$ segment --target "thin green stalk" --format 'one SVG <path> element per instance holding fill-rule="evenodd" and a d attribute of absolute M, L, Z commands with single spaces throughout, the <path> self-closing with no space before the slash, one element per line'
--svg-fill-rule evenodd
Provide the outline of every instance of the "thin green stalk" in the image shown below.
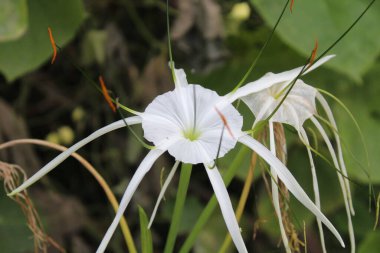
<path fill-rule="evenodd" d="M 267 46 L 270 42 L 280 22 L 289 3 L 289 0 L 287 0 L 285 5 L 282 10 L 282 11 L 273 28 L 269 36 L 260 50 L 258 54 L 251 64 L 249 68 L 243 77 L 236 86 L 233 90 L 232 93 L 236 91 L 245 81 L 248 77 L 256 65 L 259 59 L 265 50 Z"/>
<path fill-rule="evenodd" d="M 174 70 L 174 65 L 172 53 L 171 41 L 170 32 L 170 27 L 169 10 L 169 4 L 168 0 L 166 2 L 166 20 L 168 45 L 169 61 L 169 66 L 171 70 L 173 80 L 176 84 L 176 78 Z"/>
<path fill-rule="evenodd" d="M 266 120 L 268 120 L 275 114 L 287 97 L 294 86 L 296 82 L 312 65 L 324 56 L 333 48 L 348 34 L 370 8 L 374 3 L 377 0 L 372 0 L 367 6 L 354 22 L 348 27 L 348 29 L 343 32 L 341 36 L 339 36 L 337 40 L 333 42 L 331 46 L 330 46 L 318 57 L 313 61 L 311 62 L 314 53 L 313 51 L 307 62 L 303 67 L 300 72 L 297 76 L 288 86 L 286 93 L 283 97 L 280 102 L 274 110 L 268 117 Z"/>
<path fill-rule="evenodd" d="M 164 251 L 164 253 L 172 253 L 174 248 L 175 243 L 179 228 L 181 222 L 184 205 L 187 193 L 189 183 L 192 169 L 192 164 L 182 164 L 181 171 L 176 199 L 174 210 L 169 231 Z"/>
<path fill-rule="evenodd" d="M 156 39 L 152 33 L 149 30 L 143 21 L 139 16 L 137 11 L 134 5 L 131 0 L 123 0 L 123 2 L 126 8 L 125 9 L 135 26 L 135 28 L 141 35 L 144 40 L 149 44 L 156 48 L 160 49 L 162 48 L 161 43 L 160 41 Z"/>
<path fill-rule="evenodd" d="M 70 64 L 82 74 L 87 81 L 89 81 L 90 85 L 92 85 L 96 90 L 102 94 L 103 94 L 103 92 L 101 88 L 81 67 L 74 62 L 74 60 L 69 57 L 68 56 L 69 62 Z M 114 98 L 110 97 L 111 101 L 118 105 L 119 107 L 128 112 L 135 115 L 139 115 L 141 113 L 139 112 L 129 108 L 126 106 L 118 102 Z M 56 44 L 55 45 L 59 51 L 59 52 L 62 50 L 60 46 Z"/>
<path fill-rule="evenodd" d="M 375 2 L 377 0 L 372 0 L 362 12 L 348 28 L 348 29 L 343 32 L 336 41 L 332 44 L 317 58 L 316 58 L 314 62 L 316 62 L 324 56 L 341 41 L 351 30 L 361 19 L 371 7 Z"/>
<path fill-rule="evenodd" d="M 210 200 L 199 217 L 193 228 L 180 250 L 179 253 L 186 253 L 190 252 L 198 236 L 202 229 L 210 218 L 214 210 L 217 206 L 217 202 L 215 194 Z M 241 164 L 250 150 L 247 147 L 243 146 L 238 153 L 230 166 L 223 176 L 223 179 L 226 186 L 228 186 L 234 177 L 238 169 L 241 168 Z"/>

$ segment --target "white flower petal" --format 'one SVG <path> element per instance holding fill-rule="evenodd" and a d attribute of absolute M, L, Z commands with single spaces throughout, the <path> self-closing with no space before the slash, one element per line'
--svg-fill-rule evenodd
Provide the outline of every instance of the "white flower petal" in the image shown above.
<path fill-rule="evenodd" d="M 186 79 L 186 74 L 183 69 L 174 69 L 175 79 L 175 86 L 178 87 L 184 87 L 188 85 L 187 78 Z"/>
<path fill-rule="evenodd" d="M 154 149 L 150 151 L 141 163 L 137 169 L 130 182 L 129 183 L 127 188 L 122 198 L 120 203 L 119 208 L 114 219 L 103 238 L 101 243 L 98 248 L 96 252 L 99 253 L 103 253 L 105 250 L 115 230 L 119 223 L 121 218 L 131 199 L 138 186 L 147 172 L 150 170 L 153 164 L 158 158 L 165 150 Z"/>
<path fill-rule="evenodd" d="M 304 66 L 302 66 L 291 70 L 276 74 L 272 73 L 268 73 L 259 79 L 253 82 L 248 83 L 233 93 L 228 93 L 225 97 L 229 103 L 231 103 L 238 99 L 257 92 L 261 91 L 270 87 L 273 85 L 283 82 L 289 83 L 298 76 Z M 335 56 L 336 55 L 330 55 L 324 57 L 318 61 L 304 73 L 305 74 L 313 70 L 321 65 Z"/>
<path fill-rule="evenodd" d="M 160 192 L 157 200 L 153 211 L 148 225 L 148 228 L 149 230 L 153 222 L 160 203 L 167 189 L 177 169 L 180 162 L 178 161 L 176 161 L 170 172 L 165 181 Z"/>
<path fill-rule="evenodd" d="M 230 199 L 229 195 L 225 186 L 222 178 L 217 168 L 209 169 L 210 166 L 208 164 L 204 164 L 212 186 L 214 190 L 216 198 L 217 198 L 220 208 L 227 227 L 233 241 L 239 253 L 243 253 L 248 252 L 244 243 L 237 220 L 236 219 L 235 215 Z"/>
<path fill-rule="evenodd" d="M 52 160 L 42 168 L 35 174 L 27 180 L 20 186 L 8 195 L 13 195 L 25 189 L 34 183 L 53 169 L 66 159 L 73 153 L 88 143 L 97 138 L 109 132 L 126 126 L 123 120 L 119 120 L 104 127 L 99 129 L 84 139 L 75 144 L 65 151 L 63 152 Z M 141 117 L 137 116 L 133 116 L 125 119 L 128 125 L 132 125 L 141 123 Z"/>
<path fill-rule="evenodd" d="M 313 187 L 315 199 L 315 203 L 318 208 L 321 210 L 319 189 L 317 176 L 313 159 L 312 153 L 311 153 L 309 140 L 305 130 L 301 127 L 300 132 L 299 130 L 300 139 L 304 142 L 307 149 L 307 151 L 310 163 L 312 176 Z M 324 235 L 322 224 L 320 219 L 317 218 L 317 223 L 319 231 L 323 253 L 327 253 L 325 244 Z"/>
<path fill-rule="evenodd" d="M 278 179 L 276 171 L 272 166 L 271 168 L 271 176 L 272 198 L 274 207 L 278 220 L 280 228 L 281 235 L 284 246 L 287 253 L 291 253 L 291 248 L 290 250 L 288 239 L 284 228 L 280 206 L 279 192 L 278 187 Z M 276 155 L 276 150 L 274 132 L 273 126 L 273 122 L 269 121 L 269 130 L 270 148 L 271 152 L 275 157 Z"/>
<path fill-rule="evenodd" d="M 265 160 L 266 162 L 276 170 L 278 176 L 285 185 L 294 196 L 307 208 L 318 218 L 323 222 L 336 237 L 343 247 L 346 247 L 339 233 L 328 219 L 324 215 L 315 205 L 310 199 L 287 168 L 274 156 L 267 149 L 267 148 L 260 143 L 249 136 L 246 135 L 239 138 L 239 142 L 249 147 Z"/>
<path fill-rule="evenodd" d="M 350 206 L 351 214 L 355 216 L 355 212 L 353 207 L 352 198 L 350 187 L 347 170 L 345 164 L 339 135 L 337 131 L 338 131 L 337 125 L 336 123 L 331 109 L 324 97 L 318 92 L 317 92 L 316 96 L 318 100 L 323 108 L 329 120 L 331 125 L 335 128 L 333 131 L 335 139 L 337 145 L 339 161 L 342 171 L 343 174 L 345 178 L 344 179 L 348 193 L 348 197 Z"/>
<path fill-rule="evenodd" d="M 188 85 L 168 92 L 154 99 L 142 115 L 142 126 L 144 130 L 144 137 L 155 144 L 156 146 L 170 138 L 177 137 L 178 141 L 168 148 L 168 151 L 175 159 L 185 163 L 195 164 L 209 162 L 216 158 L 223 126 L 223 122 L 217 111 L 218 110 L 222 113 L 227 122 L 228 126 L 224 132 L 223 139 L 219 155 L 221 158 L 236 145 L 237 137 L 241 132 L 243 121 L 242 117 L 238 111 L 231 105 L 227 105 L 221 109 L 216 107 L 221 98 L 215 91 L 209 90 L 197 85 Z M 206 158 L 201 150 L 205 150 L 208 156 Z M 228 131 L 231 130 L 232 136 Z"/>
<path fill-rule="evenodd" d="M 316 109 L 315 98 L 317 91 L 315 88 L 306 84 L 302 80 L 298 80 L 281 106 L 271 118 L 272 121 L 291 125 L 299 131 L 305 121 L 316 113 Z M 255 122 L 268 118 L 273 111 L 274 111 L 281 101 L 285 94 L 282 90 L 286 87 L 286 83 L 279 83 L 269 88 L 253 94 L 243 97 L 242 99 L 252 111 L 256 118 Z M 282 94 L 279 97 L 278 94 Z"/>
<path fill-rule="evenodd" d="M 341 174 L 341 170 L 334 150 L 332 145 L 325 131 L 316 118 L 312 117 L 311 120 L 314 124 L 322 136 L 325 142 L 332 157 L 334 165 L 339 171 L 337 171 L 338 178 L 341 188 L 343 196 L 346 212 L 347 216 L 349 233 L 351 246 L 351 252 L 355 252 L 356 245 L 355 240 L 354 231 L 352 222 L 351 215 L 348 198 L 348 191 L 344 182 L 343 177 Z"/>

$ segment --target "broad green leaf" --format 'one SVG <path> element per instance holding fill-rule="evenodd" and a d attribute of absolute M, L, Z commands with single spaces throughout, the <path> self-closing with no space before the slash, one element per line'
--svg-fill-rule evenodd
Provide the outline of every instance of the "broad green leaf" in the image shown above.
<path fill-rule="evenodd" d="M 150 229 L 148 229 L 148 219 L 146 214 L 142 207 L 139 206 L 138 208 L 139 212 L 140 226 L 141 234 L 141 247 L 142 253 L 152 253 L 153 251 L 152 237 Z"/>
<path fill-rule="evenodd" d="M 32 232 L 28 228 L 26 223 L 26 219 L 22 212 L 20 208 L 16 203 L 6 196 L 5 192 L 1 189 L 0 194 L 0 246 L 1 252 L 10 252 L 17 253 L 28 252 L 32 252 L 33 246 Z"/>
<path fill-rule="evenodd" d="M 84 12 L 82 0 L 58 0 L 54 1 L 46 0 L 34 0 L 28 2 L 29 12 L 29 28 L 25 34 L 17 40 L 13 41 L 5 42 L 0 43 L 0 70 L 5 76 L 8 81 L 12 81 L 22 75 L 37 68 L 49 58 L 52 53 L 52 47 L 50 43 L 47 28 L 51 26 L 55 40 L 58 45 L 62 46 L 73 38 L 76 31 L 84 18 Z"/>
<path fill-rule="evenodd" d="M 202 211 L 202 206 L 198 199 L 192 196 L 189 196 L 186 200 L 183 215 L 184 218 L 182 220 L 179 229 L 179 233 L 185 233 L 189 231 L 193 226 L 197 220 L 197 219 Z M 170 195 L 166 195 L 167 200 L 161 204 L 162 211 L 162 215 L 164 219 L 170 221 L 172 214 L 174 210 L 174 205 L 175 199 Z M 173 190 L 176 191 L 176 189 Z"/>
<path fill-rule="evenodd" d="M 315 40 L 319 42 L 318 52 L 321 53 L 331 45 L 354 21 L 366 7 L 370 0 L 322 0 L 318 1 L 309 0 L 295 1 L 292 14 L 288 8 L 277 30 L 277 33 L 283 41 L 305 57 L 309 57 L 314 46 Z M 376 2 L 372 7 L 353 29 L 350 32 L 330 53 L 338 55 L 335 59 L 327 63 L 328 66 L 335 70 L 345 74 L 357 82 L 361 82 L 361 77 L 370 67 L 380 53 L 380 34 L 378 31 L 378 25 L 380 21 L 380 5 Z M 251 1 L 267 23 L 273 27 L 285 3 L 285 0 L 281 1 L 277 0 L 251 0 Z"/>
<path fill-rule="evenodd" d="M 359 245 L 358 249 L 358 253 L 375 253 L 379 252 L 379 251 L 380 231 L 375 231 L 368 233 L 364 240 Z"/>
<path fill-rule="evenodd" d="M 0 13 L 0 41 L 7 41 L 16 39 L 23 35 L 27 29 L 28 25 L 28 6 L 26 0 L 2 0 L 1 4 Z"/>

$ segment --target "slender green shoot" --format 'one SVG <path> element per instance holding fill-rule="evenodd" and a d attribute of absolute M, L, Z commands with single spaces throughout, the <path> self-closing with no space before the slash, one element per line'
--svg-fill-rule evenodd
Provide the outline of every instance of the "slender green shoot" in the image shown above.
<path fill-rule="evenodd" d="M 243 82 L 244 83 L 251 73 L 256 65 L 259 59 L 265 50 L 267 46 L 270 42 L 286 10 L 289 3 L 289 0 L 287 0 L 285 5 L 282 10 L 280 15 L 275 24 L 270 34 L 264 44 L 260 50 L 258 54 L 255 58 L 251 64 L 249 68 L 242 78 L 232 91 L 231 93 L 234 93 L 238 88 L 242 86 Z"/>
<path fill-rule="evenodd" d="M 376 229 L 378 225 L 379 220 L 380 206 L 380 194 L 379 192 L 376 203 L 376 208 L 375 223 L 373 229 L 373 230 L 377 230 Z"/>
<path fill-rule="evenodd" d="M 307 129 L 311 135 L 312 137 L 313 142 L 316 150 L 320 149 L 319 148 L 319 144 L 317 135 L 315 131 L 310 127 L 307 128 Z"/>
<path fill-rule="evenodd" d="M 342 40 L 353 28 L 370 8 L 376 0 L 372 0 L 358 17 L 342 34 L 342 35 L 338 37 L 338 39 L 331 44 L 320 56 L 315 59 L 315 60 L 311 61 L 315 54 L 314 49 L 313 51 L 307 62 L 303 67 L 300 72 L 294 80 L 288 85 L 289 87 L 286 93 L 280 102 L 274 110 L 267 119 L 269 120 L 277 111 L 285 100 L 297 81 L 305 72 L 308 69 L 316 62 L 324 56 Z"/>
<path fill-rule="evenodd" d="M 102 94 L 103 94 L 101 87 L 99 87 L 98 83 L 93 80 L 81 67 L 74 63 L 74 62 L 69 56 L 69 63 L 82 74 L 82 75 L 93 87 L 96 90 Z M 131 109 L 126 106 L 119 103 L 118 102 L 119 107 L 128 112 L 132 114 L 137 115 L 141 114 L 141 113 L 135 110 Z M 55 44 L 60 53 L 62 49 L 61 48 L 59 45 Z M 116 105 L 116 101 L 115 99 L 111 97 L 111 101 L 115 103 Z"/>
<path fill-rule="evenodd" d="M 304 140 L 300 138 L 301 141 L 304 146 L 308 148 L 316 155 L 326 162 L 329 166 L 330 167 L 332 168 L 344 178 L 345 178 L 351 182 L 355 184 L 360 186 L 360 183 L 357 181 L 349 177 L 344 175 L 340 170 L 340 169 L 334 166 L 335 165 L 331 163 L 329 159 L 320 152 L 310 145 L 304 142 Z"/>
<path fill-rule="evenodd" d="M 142 146 L 150 150 L 156 149 L 155 148 L 155 146 L 150 145 L 144 142 L 137 134 L 127 122 L 126 123 L 125 117 L 122 112 L 119 108 L 118 98 L 117 100 L 116 98 L 116 109 L 124 123 L 131 132 L 133 135 L 138 141 Z"/>
<path fill-rule="evenodd" d="M 317 89 L 318 91 L 328 96 L 334 100 L 344 109 L 351 119 L 355 125 L 356 128 L 360 136 L 361 141 L 365 152 L 366 157 L 366 161 L 369 168 L 370 168 L 369 155 L 368 150 L 364 137 L 363 133 L 356 119 L 352 113 L 344 103 L 338 98 L 331 93 L 325 90 L 318 88 Z"/>
<path fill-rule="evenodd" d="M 162 167 L 160 174 L 160 186 L 161 190 L 164 184 L 164 180 L 165 181 L 164 179 L 165 175 L 164 176 L 165 172 L 165 167 Z M 165 200 L 165 196 L 163 196 L 163 200 Z"/>
<path fill-rule="evenodd" d="M 214 168 L 219 166 L 217 165 L 220 152 L 222 144 L 223 138 L 225 127 L 225 125 L 223 124 L 220 138 L 219 140 L 217 152 L 214 164 L 208 169 L 212 169 Z"/>
<path fill-rule="evenodd" d="M 172 53 L 171 39 L 170 32 L 170 27 L 169 10 L 169 2 L 170 1 L 166 0 L 166 19 L 168 43 L 169 62 L 169 66 L 171 70 L 172 76 L 174 83 L 176 83 L 176 77 L 174 69 L 174 65 Z"/>
<path fill-rule="evenodd" d="M 186 198 L 189 183 L 192 170 L 192 164 L 182 164 L 178 190 L 177 193 L 176 200 L 169 230 L 168 236 L 164 250 L 164 253 L 170 253 L 174 252 L 175 243 L 181 222 L 182 218 L 182 215 Z"/>
<path fill-rule="evenodd" d="M 141 236 L 141 252 L 144 253 L 153 253 L 153 244 L 151 232 L 149 228 L 148 227 L 148 219 L 146 214 L 144 210 L 141 206 L 138 207 L 140 224 Z"/>
<path fill-rule="evenodd" d="M 354 27 L 361 19 L 371 7 L 374 3 L 377 0 L 372 0 L 362 12 L 350 26 L 339 36 L 337 40 L 328 47 L 320 56 L 316 58 L 314 62 L 316 62 L 324 56 L 341 41 Z"/>

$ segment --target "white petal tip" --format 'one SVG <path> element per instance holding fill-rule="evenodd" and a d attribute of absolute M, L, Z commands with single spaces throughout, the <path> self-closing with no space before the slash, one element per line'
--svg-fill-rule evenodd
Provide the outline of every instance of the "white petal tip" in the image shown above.
<path fill-rule="evenodd" d="M 20 186 L 12 191 L 13 192 L 7 193 L 8 198 L 9 197 L 12 197 L 18 194 L 26 189 L 26 187 L 23 187 L 22 185 Z"/>
<path fill-rule="evenodd" d="M 12 192 L 7 194 L 8 197 L 11 197 L 18 193 L 19 192 L 15 190 L 13 191 Z"/>

